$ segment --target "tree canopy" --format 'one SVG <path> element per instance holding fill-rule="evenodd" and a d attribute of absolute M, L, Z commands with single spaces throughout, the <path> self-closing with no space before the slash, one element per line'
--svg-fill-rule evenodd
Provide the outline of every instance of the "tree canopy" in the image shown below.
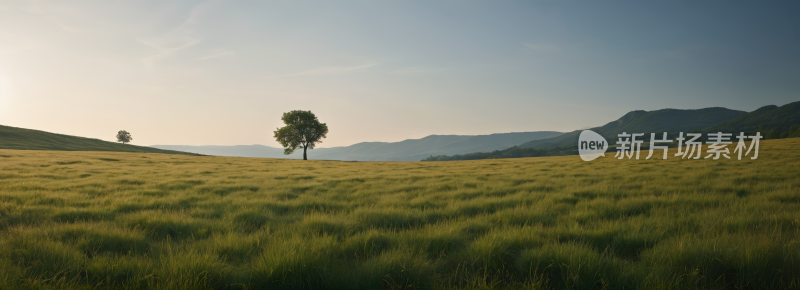
<path fill-rule="evenodd" d="M 128 143 L 132 140 L 131 134 L 125 130 L 121 130 L 117 133 L 116 137 L 118 142 L 122 142 L 123 144 Z"/>
<path fill-rule="evenodd" d="M 297 148 L 303 148 L 303 159 L 307 161 L 307 150 L 314 148 L 317 143 L 322 143 L 321 139 L 326 138 L 329 129 L 325 123 L 320 123 L 316 116 L 310 111 L 293 110 L 289 112 L 284 113 L 281 119 L 287 125 L 274 131 L 274 136 L 279 143 L 284 147 L 284 155 L 292 154 Z"/>

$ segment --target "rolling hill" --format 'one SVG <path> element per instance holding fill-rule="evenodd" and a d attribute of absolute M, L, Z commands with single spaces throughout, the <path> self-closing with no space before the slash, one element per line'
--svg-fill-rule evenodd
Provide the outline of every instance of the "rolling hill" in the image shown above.
<path fill-rule="evenodd" d="M 617 134 L 624 132 L 635 133 L 669 132 L 669 133 L 688 132 L 705 128 L 733 119 L 747 112 L 718 107 L 693 110 L 665 109 L 653 111 L 645 111 L 639 110 L 630 112 L 618 119 L 600 127 L 590 128 L 594 131 L 609 140 L 617 140 Z M 552 138 L 535 140 L 521 144 L 517 147 L 542 149 L 563 146 L 570 146 L 577 144 L 581 129 Z"/>
<path fill-rule="evenodd" d="M 793 102 L 780 107 L 773 105 L 763 107 L 749 113 L 721 108 L 709 108 L 697 110 L 682 110 L 668 109 L 649 112 L 643 111 L 632 111 L 615 121 L 602 126 L 590 129 L 602 135 L 613 144 L 620 132 L 641 133 L 668 132 L 671 140 L 680 132 L 698 132 L 705 133 L 718 132 L 731 133 L 744 132 L 750 135 L 758 131 L 767 139 L 800 137 L 800 102 Z M 465 154 L 456 154 L 432 156 L 422 161 L 432 161 L 469 160 L 506 158 L 570 155 L 577 154 L 576 144 L 581 130 L 577 130 L 557 137 L 532 141 L 511 148 L 489 152 L 477 152 Z M 717 124 L 707 125 L 719 120 L 723 120 Z M 649 139 L 649 134 L 645 134 L 644 139 Z M 649 146 L 645 141 L 643 148 Z M 677 146 L 676 142 L 670 146 Z"/>
<path fill-rule="evenodd" d="M 287 156 L 283 155 L 283 150 L 284 149 L 261 145 L 240 145 L 228 146 L 206 145 L 202 146 L 188 145 L 153 145 L 149 147 L 167 150 L 172 150 L 190 152 L 206 155 L 237 157 L 249 157 L 272 158 L 279 158 L 302 159 L 302 151 L 298 149 L 299 155 L 297 153 Z M 327 148 L 319 148 L 317 149 L 309 150 L 309 156 L 313 156 L 320 150 L 324 150 Z"/>
<path fill-rule="evenodd" d="M 784 105 L 779 107 L 774 105 L 764 106 L 752 112 L 740 115 L 734 118 L 706 128 L 701 132 L 746 132 L 750 133 L 761 130 L 766 131 L 775 130 L 781 132 L 788 131 L 792 125 L 800 124 L 800 101 Z"/>
<path fill-rule="evenodd" d="M 452 154 L 458 154 L 474 152 L 484 152 L 508 148 L 532 140 L 555 137 L 564 134 L 559 132 L 545 131 L 541 132 L 522 132 L 472 136 L 458 135 L 432 135 L 419 139 L 410 139 L 399 142 L 364 142 L 344 147 L 320 148 L 309 150 L 309 159 L 327 160 L 370 161 L 418 161 L 431 155 Z M 159 145 L 151 146 L 155 148 L 192 152 L 209 155 L 248 157 L 290 158 L 298 159 L 302 158 L 302 150 L 288 156 L 283 155 L 283 149 L 260 145 L 218 146 Z"/>
<path fill-rule="evenodd" d="M 156 153 L 194 155 L 198 154 L 141 146 L 131 145 L 129 144 L 125 145 L 96 139 L 66 135 L 47 132 L 43 131 L 20 128 L 0 125 L 0 149 L 31 150 L 81 151 L 102 151 L 125 152 Z"/>

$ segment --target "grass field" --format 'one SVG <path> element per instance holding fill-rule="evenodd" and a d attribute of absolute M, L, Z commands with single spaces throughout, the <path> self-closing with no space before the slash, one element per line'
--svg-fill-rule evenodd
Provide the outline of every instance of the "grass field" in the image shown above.
<path fill-rule="evenodd" d="M 758 160 L 619 160 L 608 157 L 585 163 L 575 156 L 444 162 L 337 162 L 127 153 L 0 150 L 0 289 L 15 289 L 491 289 L 800 289 L 800 138 L 762 141 Z"/>

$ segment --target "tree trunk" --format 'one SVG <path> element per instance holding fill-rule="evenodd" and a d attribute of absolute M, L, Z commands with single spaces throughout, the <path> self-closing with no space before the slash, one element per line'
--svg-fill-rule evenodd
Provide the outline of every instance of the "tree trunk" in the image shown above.
<path fill-rule="evenodd" d="M 307 153 L 307 148 L 306 146 L 302 147 L 304 148 L 303 160 L 307 160 L 307 156 L 306 151 Z"/>

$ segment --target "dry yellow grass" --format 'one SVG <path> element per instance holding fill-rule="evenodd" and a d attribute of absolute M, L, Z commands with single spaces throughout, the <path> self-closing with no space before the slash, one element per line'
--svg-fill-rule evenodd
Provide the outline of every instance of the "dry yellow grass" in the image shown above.
<path fill-rule="evenodd" d="M 158 289 L 375 288 L 667 288 L 799 288 L 800 284 L 800 138 L 762 141 L 758 160 L 682 160 L 671 155 L 668 160 L 619 160 L 609 157 L 585 163 L 575 156 L 442 162 L 340 162 L 127 153 L 0 150 L 0 288 L 154 288 Z"/>

